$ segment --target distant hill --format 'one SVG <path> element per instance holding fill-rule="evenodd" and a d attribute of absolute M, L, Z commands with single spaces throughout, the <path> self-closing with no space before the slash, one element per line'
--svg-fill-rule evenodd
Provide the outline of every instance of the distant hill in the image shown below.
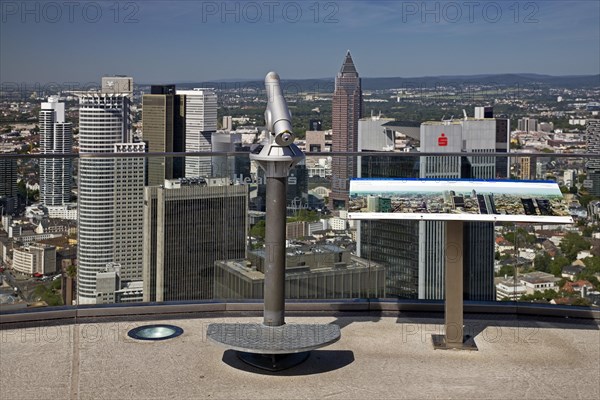
<path fill-rule="evenodd" d="M 362 78 L 363 90 L 379 90 L 406 87 L 426 87 L 481 84 L 486 85 L 495 85 L 505 87 L 522 86 L 520 87 L 536 86 L 570 88 L 587 88 L 600 87 L 600 75 L 557 76 L 523 73 L 513 74 L 492 74 L 449 76 L 432 76 L 407 78 L 399 77 L 371 78 Z M 282 83 L 286 91 L 295 91 L 319 93 L 332 93 L 334 86 L 334 78 L 324 78 L 322 79 L 283 79 Z M 210 87 L 225 89 L 248 88 L 255 87 L 262 90 L 264 86 L 263 80 L 226 80 L 203 82 L 191 82 L 177 83 L 177 88 Z"/>

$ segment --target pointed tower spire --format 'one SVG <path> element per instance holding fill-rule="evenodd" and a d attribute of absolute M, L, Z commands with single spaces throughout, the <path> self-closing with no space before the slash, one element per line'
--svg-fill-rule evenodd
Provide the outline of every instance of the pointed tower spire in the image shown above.
<path fill-rule="evenodd" d="M 357 76 L 358 74 L 354 65 L 350 51 L 349 49 L 346 54 L 345 59 L 340 71 L 341 74 L 354 74 Z"/>

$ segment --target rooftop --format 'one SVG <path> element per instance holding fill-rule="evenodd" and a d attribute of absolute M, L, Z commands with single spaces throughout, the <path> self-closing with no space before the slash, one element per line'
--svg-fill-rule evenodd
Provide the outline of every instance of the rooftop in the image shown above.
<path fill-rule="evenodd" d="M 388 313 L 361 313 L 299 314 L 288 316 L 287 323 L 338 324 L 342 329 L 341 340 L 328 347 L 313 352 L 305 363 L 280 373 L 261 372 L 240 362 L 233 352 L 206 340 L 207 324 L 219 322 L 261 323 L 259 314 L 234 315 L 205 313 L 178 319 L 164 319 L 153 322 L 171 324 L 182 327 L 185 333 L 173 339 L 155 342 L 137 341 L 126 336 L 129 330 L 150 322 L 124 320 L 110 321 L 95 320 L 78 324 L 0 329 L 1 363 L 0 385 L 5 399 L 64 399 L 235 398 L 258 399 L 335 398 L 480 399 L 502 399 L 514 397 L 517 392 L 522 399 L 599 398 L 598 374 L 600 367 L 600 333 L 597 321 L 572 319 L 473 314 L 465 320 L 466 333 L 474 335 L 479 351 L 433 350 L 430 335 L 443 333 L 443 320 L 440 314 Z"/>

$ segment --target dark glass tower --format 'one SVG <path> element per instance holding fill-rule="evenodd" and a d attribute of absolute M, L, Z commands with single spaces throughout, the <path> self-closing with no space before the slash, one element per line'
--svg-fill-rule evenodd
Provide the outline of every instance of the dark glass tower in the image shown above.
<path fill-rule="evenodd" d="M 151 93 L 143 96 L 142 117 L 143 130 L 148 152 L 185 152 L 185 107 L 181 101 L 181 96 L 176 94 L 175 85 L 151 85 Z M 148 161 L 146 184 L 151 186 L 163 184 L 165 179 L 179 178 L 184 176 L 184 158 L 150 157 Z"/>
<path fill-rule="evenodd" d="M 358 152 L 358 122 L 362 115 L 362 98 L 361 81 L 354 65 L 350 52 L 348 50 L 343 64 L 335 80 L 335 88 L 332 107 L 332 149 L 333 153 L 344 152 Z M 334 209 L 342 209 L 346 208 L 348 201 L 349 178 L 356 177 L 357 169 L 357 162 L 356 157 L 339 157 L 334 155 L 332 162 L 332 182 L 331 205 Z"/>
<path fill-rule="evenodd" d="M 168 181 L 165 187 L 152 186 L 144 189 L 144 244 L 143 267 L 144 301 L 167 301 L 200 300 L 213 298 L 214 264 L 216 260 L 240 259 L 246 256 L 248 193 L 248 185 L 206 186 L 196 183 L 176 183 L 179 181 Z"/>
<path fill-rule="evenodd" d="M 410 299 L 418 299 L 418 272 L 419 222 L 406 220 L 369 220 L 360 221 L 359 256 L 382 265 L 386 270 L 386 296 Z M 367 156 L 361 157 L 361 178 L 388 178 L 392 177 L 419 178 L 419 157 L 369 156 L 366 151 Z"/>

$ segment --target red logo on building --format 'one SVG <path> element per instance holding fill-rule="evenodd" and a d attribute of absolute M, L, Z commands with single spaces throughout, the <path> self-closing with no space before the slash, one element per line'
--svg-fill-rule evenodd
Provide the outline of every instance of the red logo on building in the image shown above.
<path fill-rule="evenodd" d="M 438 137 L 438 146 L 447 146 L 448 144 L 448 139 L 445 135 L 444 133 L 441 133 L 440 137 Z"/>

